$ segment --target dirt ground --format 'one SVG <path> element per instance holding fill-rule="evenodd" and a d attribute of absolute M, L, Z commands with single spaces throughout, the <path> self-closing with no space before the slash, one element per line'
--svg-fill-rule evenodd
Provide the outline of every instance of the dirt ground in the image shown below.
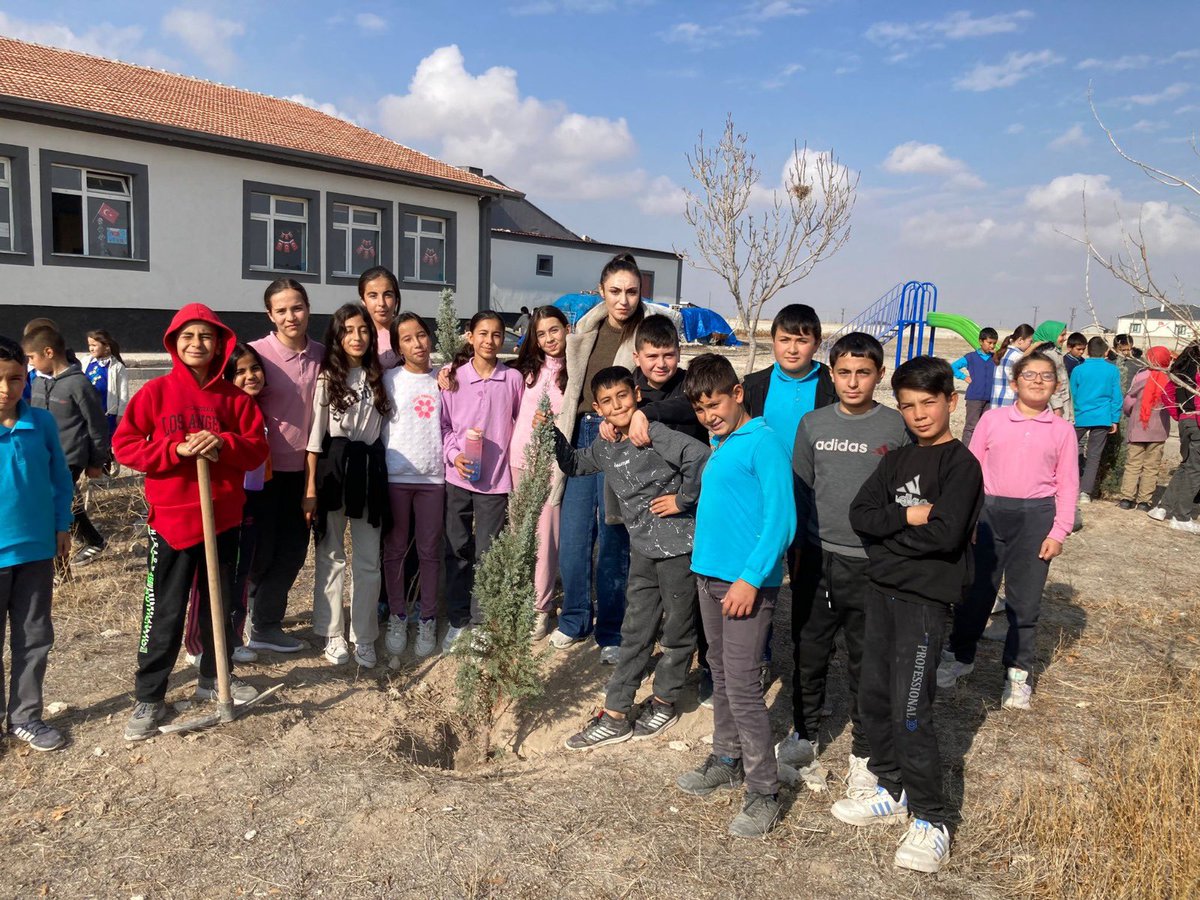
<path fill-rule="evenodd" d="M 593 644 L 546 656 L 546 694 L 501 721 L 499 759 L 482 763 L 454 714 L 453 660 L 416 661 L 410 651 L 398 670 L 326 666 L 310 633 L 311 562 L 293 593 L 289 628 L 315 648 L 292 658 L 268 653 L 238 673 L 259 687 L 282 681 L 282 692 L 233 725 L 129 745 L 120 736 L 129 710 L 144 561 L 136 552 L 136 481 L 127 477 L 93 489 L 92 508 L 113 549 L 58 592 L 46 701 L 67 706 L 46 718 L 70 737 L 63 752 L 39 755 L 10 740 L 0 745 L 1 896 L 120 897 L 322 896 L 327 897 L 1000 897 L 1017 895 L 1032 850 L 997 826 L 996 812 L 1035 775 L 1053 784 L 1044 802 L 1086 783 L 1096 730 L 1106 727 L 1105 707 L 1142 700 L 1122 692 L 1134 671 L 1199 664 L 1200 568 L 1196 539 L 1102 501 L 1083 508 L 1085 525 L 1052 568 L 1040 628 L 1034 711 L 1001 711 L 999 645 L 985 642 L 975 675 L 937 700 L 946 784 L 960 820 L 952 861 L 935 877 L 893 870 L 898 829 L 856 830 L 832 820 L 827 807 L 840 795 L 849 745 L 843 656 L 835 656 L 824 756 L 833 772 L 826 794 L 785 788 L 782 826 L 763 840 L 735 841 L 724 831 L 741 798 L 692 799 L 673 788 L 674 775 L 703 761 L 712 713 L 695 705 L 694 684 L 683 700 L 684 717 L 662 739 L 572 754 L 560 745 L 601 701 L 607 674 Z M 787 732 L 791 716 L 789 603 L 784 593 L 774 631 L 775 680 L 768 697 L 777 737 Z M 189 701 L 196 673 L 180 658 L 168 701 Z"/>

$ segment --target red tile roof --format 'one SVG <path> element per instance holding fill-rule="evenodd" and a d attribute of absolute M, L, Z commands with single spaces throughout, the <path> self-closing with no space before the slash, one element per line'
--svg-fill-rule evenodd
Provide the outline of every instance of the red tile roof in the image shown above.
<path fill-rule="evenodd" d="M 455 167 L 345 121 L 294 102 L 185 76 L 84 54 L 0 37 L 0 97 L 46 104 L 242 142 L 281 148 L 442 181 L 459 190 L 476 188 L 485 193 L 517 194 L 493 181 Z"/>

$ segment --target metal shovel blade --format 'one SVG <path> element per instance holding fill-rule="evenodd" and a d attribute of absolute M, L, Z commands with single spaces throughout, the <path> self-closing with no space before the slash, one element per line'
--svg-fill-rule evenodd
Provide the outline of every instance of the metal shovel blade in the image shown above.
<path fill-rule="evenodd" d="M 220 724 L 222 720 L 220 712 L 218 711 L 201 716 L 160 726 L 158 730 L 160 734 L 184 733 L 199 730 Z M 256 698 L 241 704 L 236 704 L 233 709 L 235 719 L 245 711 L 257 705 L 280 691 L 283 685 L 275 684 L 258 694 Z"/>

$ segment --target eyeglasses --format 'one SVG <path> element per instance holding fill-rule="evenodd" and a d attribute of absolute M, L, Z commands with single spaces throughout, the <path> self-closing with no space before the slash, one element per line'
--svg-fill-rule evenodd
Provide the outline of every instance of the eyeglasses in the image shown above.
<path fill-rule="evenodd" d="M 1038 381 L 1048 383 L 1057 381 L 1057 374 L 1053 372 L 1022 371 L 1019 376 L 1021 380 L 1031 383 Z"/>

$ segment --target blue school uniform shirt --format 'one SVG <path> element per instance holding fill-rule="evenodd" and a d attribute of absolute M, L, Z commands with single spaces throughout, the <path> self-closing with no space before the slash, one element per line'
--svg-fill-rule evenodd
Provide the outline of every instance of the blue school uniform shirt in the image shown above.
<path fill-rule="evenodd" d="M 1120 372 L 1116 366 L 1102 358 L 1088 358 L 1075 367 L 1070 376 L 1070 387 L 1073 404 L 1075 425 L 1079 427 L 1110 426 L 1120 420 L 1123 403 L 1123 396 L 1120 386 Z"/>
<path fill-rule="evenodd" d="M 780 586 L 783 574 L 782 558 L 794 538 L 797 525 L 790 454 L 763 418 L 754 418 L 725 438 L 713 438 L 713 451 L 703 473 L 697 510 L 691 569 L 698 575 L 729 582 L 743 580 L 758 588 Z"/>
<path fill-rule="evenodd" d="M 0 569 L 52 558 L 56 555 L 56 532 L 68 531 L 72 521 L 73 482 L 59 441 L 57 422 L 47 410 L 33 409 L 22 399 L 18 403 L 16 420 L 11 428 L 0 423 L 0 496 L 16 501 L 10 506 L 18 512 L 0 516 Z"/>
<path fill-rule="evenodd" d="M 951 364 L 955 377 L 964 381 L 968 373 L 971 379 L 965 393 L 965 399 L 990 402 L 996 369 L 991 355 L 977 349 L 955 361 Z"/>
<path fill-rule="evenodd" d="M 766 424 L 772 429 L 789 452 L 794 443 L 800 420 L 815 408 L 816 392 L 821 364 L 814 361 L 808 373 L 803 378 L 795 378 L 787 374 L 778 363 L 774 364 L 762 414 Z"/>

